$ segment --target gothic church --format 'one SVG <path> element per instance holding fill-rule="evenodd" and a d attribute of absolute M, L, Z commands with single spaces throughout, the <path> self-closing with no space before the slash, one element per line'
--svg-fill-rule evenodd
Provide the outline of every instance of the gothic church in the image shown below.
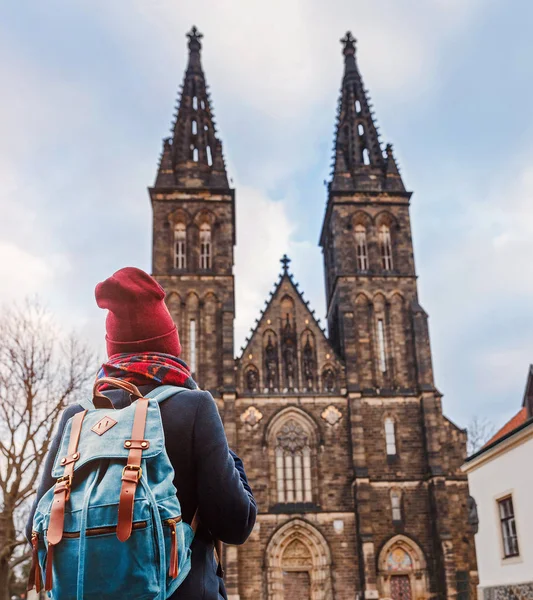
<path fill-rule="evenodd" d="M 441 395 L 434 385 L 427 316 L 418 299 L 409 212 L 410 192 L 406 190 L 389 144 L 383 152 L 356 60 L 355 41 L 349 32 L 342 41 L 344 66 L 337 119 L 334 165 L 320 240 L 324 259 L 328 335 L 321 329 L 283 257 L 281 276 L 240 356 L 234 358 L 234 300 L 235 190 L 230 187 L 201 60 L 201 36 L 194 27 L 188 35 L 189 56 L 172 137 L 165 139 L 155 184 L 149 191 L 153 208 L 153 274 L 167 291 L 168 306 L 178 326 L 184 350 L 183 354 L 201 387 L 210 390 L 218 403 L 230 445 L 243 459 L 260 509 L 256 527 L 244 547 L 225 547 L 226 585 L 230 600 L 472 599 L 477 577 L 472 527 L 468 524 L 466 477 L 459 470 L 465 456 L 466 434 L 442 414 Z"/>

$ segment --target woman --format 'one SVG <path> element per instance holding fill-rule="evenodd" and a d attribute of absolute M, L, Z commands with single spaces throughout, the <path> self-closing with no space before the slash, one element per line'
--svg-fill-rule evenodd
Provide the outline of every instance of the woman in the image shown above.
<path fill-rule="evenodd" d="M 221 420 L 215 402 L 209 393 L 198 389 L 185 363 L 179 359 L 181 348 L 177 329 L 164 302 L 165 292 L 153 278 L 139 268 L 126 267 L 95 287 L 97 306 L 109 310 L 106 321 L 106 340 L 108 359 L 96 376 L 120 378 L 132 383 L 145 395 L 159 385 L 173 385 L 189 389 L 165 400 L 160 406 L 167 453 L 175 472 L 174 484 L 181 504 L 183 520 L 190 524 L 198 508 L 199 524 L 192 546 L 192 564 L 190 573 L 171 598 L 175 600 L 216 600 L 227 598 L 222 578 L 222 570 L 217 565 L 214 554 L 215 540 L 231 544 L 243 544 L 254 527 L 257 509 L 241 460 L 229 449 Z M 26 532 L 30 538 L 34 511 L 39 500 L 55 483 L 51 471 L 65 425 L 72 416 L 83 410 L 79 404 L 66 407 L 46 461 L 43 474 Z M 130 404 L 130 396 L 125 390 L 103 390 L 117 409 Z"/>

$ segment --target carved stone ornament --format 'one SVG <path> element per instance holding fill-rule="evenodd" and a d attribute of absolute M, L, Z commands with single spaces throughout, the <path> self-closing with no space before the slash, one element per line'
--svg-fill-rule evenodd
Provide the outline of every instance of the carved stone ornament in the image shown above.
<path fill-rule="evenodd" d="M 241 421 L 247 425 L 251 428 L 254 428 L 260 421 L 263 417 L 263 415 L 258 409 L 253 406 L 249 406 L 240 416 Z"/>
<path fill-rule="evenodd" d="M 312 558 L 309 550 L 299 539 L 295 539 L 289 543 L 283 554 L 283 566 L 286 567 L 296 568 L 300 567 L 313 568 L 313 563 Z"/>
<path fill-rule="evenodd" d="M 329 425 L 332 426 L 336 425 L 342 419 L 342 415 L 341 411 L 334 406 L 330 404 L 321 414 L 322 419 Z"/>
<path fill-rule="evenodd" d="M 282 427 L 277 437 L 278 445 L 285 450 L 293 454 L 302 450 L 304 447 L 308 445 L 308 438 L 306 433 L 298 423 L 291 419 Z"/>

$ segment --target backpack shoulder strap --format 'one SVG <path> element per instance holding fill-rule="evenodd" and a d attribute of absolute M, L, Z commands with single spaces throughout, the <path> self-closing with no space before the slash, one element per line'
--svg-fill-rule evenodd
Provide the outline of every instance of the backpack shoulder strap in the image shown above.
<path fill-rule="evenodd" d="M 144 397 L 148 398 L 153 399 L 160 403 L 161 403 L 172 395 L 186 391 L 188 391 L 189 388 L 167 385 L 166 385 L 156 387 Z"/>
<path fill-rule="evenodd" d="M 83 399 L 79 400 L 78 399 L 78 403 L 83 409 L 87 410 L 91 410 L 95 409 L 95 406 L 91 399 Z"/>

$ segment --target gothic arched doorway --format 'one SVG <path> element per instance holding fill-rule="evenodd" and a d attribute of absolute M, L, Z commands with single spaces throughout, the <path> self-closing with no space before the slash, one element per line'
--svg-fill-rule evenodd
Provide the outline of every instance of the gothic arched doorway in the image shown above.
<path fill-rule="evenodd" d="M 403 535 L 397 535 L 387 542 L 380 552 L 378 562 L 378 583 L 380 594 L 380 598 L 394 600 L 425 600 L 428 596 L 428 581 L 426 563 L 422 550 L 415 542 Z"/>
<path fill-rule="evenodd" d="M 268 600 L 332 600 L 331 573 L 330 569 L 331 561 L 329 548 L 326 541 L 319 531 L 308 523 L 300 519 L 294 519 L 279 528 L 275 533 L 269 543 L 266 552 Z"/>

